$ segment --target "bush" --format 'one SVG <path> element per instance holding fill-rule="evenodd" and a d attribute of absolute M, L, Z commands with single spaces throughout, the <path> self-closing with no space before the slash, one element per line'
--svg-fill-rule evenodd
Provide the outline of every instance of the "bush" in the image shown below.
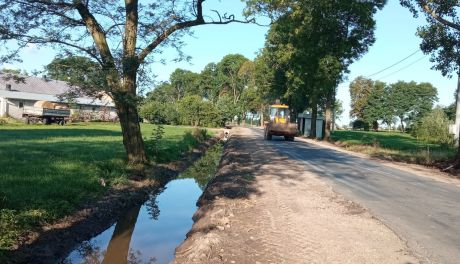
<path fill-rule="evenodd" d="M 150 138 L 146 143 L 147 150 L 152 153 L 155 159 L 157 159 L 160 153 L 161 141 L 165 132 L 164 133 L 164 129 L 163 125 L 156 125 L 153 130 Z"/>
<path fill-rule="evenodd" d="M 365 131 L 369 131 L 369 124 L 366 122 L 360 119 L 353 121 L 352 126 L 353 130 L 359 130 L 364 129 Z"/>
<path fill-rule="evenodd" d="M 440 108 L 436 108 L 429 113 L 430 114 L 425 115 L 415 127 L 413 131 L 414 135 L 417 139 L 423 140 L 429 142 L 447 145 L 452 145 L 454 141 L 453 135 L 449 133 L 449 126 L 450 122 L 447 116 L 444 111 Z"/>
<path fill-rule="evenodd" d="M 173 104 L 163 102 L 155 101 L 150 101 L 141 106 L 140 111 L 140 115 L 151 123 L 158 124 L 164 124 L 179 125 L 179 114 Z"/>
<path fill-rule="evenodd" d="M 225 116 L 219 107 L 219 105 L 214 105 L 211 101 L 204 100 L 199 96 L 195 95 L 193 96 L 186 96 L 175 103 L 162 102 L 153 100 L 145 102 L 140 108 L 140 116 L 151 123 L 156 124 L 185 125 L 195 126 L 216 127 L 225 124 L 225 119 L 228 114 L 227 112 Z"/>
<path fill-rule="evenodd" d="M 204 129 L 197 128 L 193 130 L 192 135 L 199 143 L 203 142 L 211 137 L 208 133 L 209 132 L 205 129 Z"/>

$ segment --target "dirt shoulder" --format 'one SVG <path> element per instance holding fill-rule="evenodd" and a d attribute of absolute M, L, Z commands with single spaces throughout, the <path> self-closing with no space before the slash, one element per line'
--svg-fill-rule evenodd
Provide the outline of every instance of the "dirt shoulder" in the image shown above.
<path fill-rule="evenodd" d="M 148 199 L 149 195 L 162 189 L 168 182 L 176 177 L 202 156 L 206 151 L 210 147 L 220 140 L 220 136 L 216 136 L 201 144 L 182 159 L 178 161 L 156 166 L 147 172 L 148 179 L 141 181 L 130 181 L 130 184 L 111 189 L 101 199 L 84 204 L 77 212 L 53 223 L 42 227 L 41 230 L 37 230 L 23 236 L 16 247 L 9 251 L 0 252 L 0 263 L 54 263 L 58 260 L 64 257 L 78 244 L 95 236 L 113 225 L 124 212 L 135 205 L 144 203 Z"/>
<path fill-rule="evenodd" d="M 393 232 L 373 217 L 362 207 L 345 199 L 333 191 L 330 186 L 315 176 L 306 172 L 302 166 L 277 153 L 259 137 L 248 129 L 238 128 L 232 130 L 232 136 L 225 148 L 218 172 L 205 191 L 198 202 L 199 208 L 194 217 L 195 224 L 184 242 L 177 248 L 175 263 L 415 263 L 419 262 L 409 251 L 403 241 Z"/>

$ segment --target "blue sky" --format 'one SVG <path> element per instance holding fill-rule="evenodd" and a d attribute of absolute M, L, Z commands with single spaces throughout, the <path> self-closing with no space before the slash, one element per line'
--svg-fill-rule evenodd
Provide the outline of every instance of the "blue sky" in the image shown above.
<path fill-rule="evenodd" d="M 232 24 L 223 26 L 202 26 L 194 29 L 194 36 L 187 36 L 183 39 L 186 43 L 183 51 L 192 57 L 191 62 L 182 62 L 176 63 L 171 61 L 176 57 L 176 52 L 167 48 L 162 54 L 158 54 L 155 60 L 166 59 L 166 64 L 152 64 L 152 72 L 157 75 L 157 81 L 167 80 L 171 72 L 178 68 L 186 69 L 197 72 L 201 71 L 207 63 L 220 61 L 223 56 L 234 53 L 239 53 L 251 59 L 255 57 L 257 52 L 263 47 L 265 36 L 268 28 L 255 25 L 239 24 Z M 376 14 L 377 25 L 376 34 L 376 42 L 362 58 L 351 65 L 348 80 L 339 85 L 337 98 L 344 102 L 345 111 L 339 122 L 345 124 L 349 122 L 348 114 L 350 101 L 348 90 L 349 81 L 360 75 L 367 76 L 387 67 L 409 55 L 418 49 L 421 41 L 415 34 L 417 27 L 426 23 L 424 17 L 415 20 L 408 10 L 400 6 L 398 0 L 389 0 L 387 6 Z M 450 79 L 443 77 L 439 72 L 430 69 L 433 65 L 425 55 L 420 51 L 402 63 L 371 78 L 389 83 L 400 80 L 432 83 L 438 90 L 439 104 L 448 105 L 454 101 L 453 93 L 456 87 L 456 78 Z M 50 49 L 41 48 L 39 50 L 32 46 L 22 52 L 23 63 L 10 65 L 0 65 L 0 69 L 4 67 L 25 69 L 30 72 L 34 69 L 41 69 L 53 59 L 55 52 Z M 238 0 L 229 0 L 223 1 L 213 0 L 206 3 L 205 9 L 209 10 L 213 9 L 224 10 L 229 13 L 240 14 L 244 5 Z M 407 66 L 407 68 L 394 74 L 393 73 Z"/>

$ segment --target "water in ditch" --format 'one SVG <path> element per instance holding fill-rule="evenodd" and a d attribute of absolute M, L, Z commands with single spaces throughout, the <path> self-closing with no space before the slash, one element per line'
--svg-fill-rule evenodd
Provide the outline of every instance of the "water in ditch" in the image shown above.
<path fill-rule="evenodd" d="M 112 226 L 95 237 L 80 244 L 63 262 L 64 263 L 146 263 L 156 264 L 167 263 L 173 260 L 175 248 L 184 240 L 193 223 L 192 217 L 197 208 L 196 202 L 206 184 L 215 172 L 219 160 L 222 147 L 216 144 L 206 155 L 187 170 L 181 174 L 179 178 L 168 183 L 162 192 L 150 196 L 146 202 L 130 209 Z"/>

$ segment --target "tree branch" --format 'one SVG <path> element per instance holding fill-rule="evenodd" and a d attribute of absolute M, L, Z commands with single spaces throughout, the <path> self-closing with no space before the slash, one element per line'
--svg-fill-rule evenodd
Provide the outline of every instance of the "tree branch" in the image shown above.
<path fill-rule="evenodd" d="M 33 36 L 28 35 L 24 34 L 9 32 L 10 31 L 1 34 L 7 34 L 10 38 L 25 39 L 21 42 L 25 43 L 21 46 L 25 47 L 28 44 L 40 44 L 55 43 L 60 44 L 74 48 L 84 52 L 97 61 L 102 65 L 102 62 L 100 58 L 89 49 L 80 46 L 66 41 L 53 38 L 45 38 Z"/>
<path fill-rule="evenodd" d="M 430 8 L 430 7 L 426 1 L 419 1 L 420 6 L 421 5 L 425 12 L 432 16 L 435 20 L 446 26 L 448 26 L 459 31 L 460 31 L 460 25 L 454 23 L 450 21 L 443 18 L 436 13 L 436 10 Z"/>
<path fill-rule="evenodd" d="M 99 51 L 102 61 L 102 66 L 107 66 L 114 69 L 116 68 L 114 60 L 107 42 L 106 36 L 102 28 L 95 18 L 84 4 L 79 1 L 75 6 L 75 7 L 82 18 L 89 32 L 92 36 L 95 44 Z"/>
<path fill-rule="evenodd" d="M 233 23 L 255 23 L 255 19 L 245 20 L 241 20 L 235 19 L 235 15 L 230 15 L 224 14 L 222 17 L 215 9 L 213 12 L 217 13 L 220 21 L 213 21 L 205 22 L 203 15 L 202 4 L 205 0 L 196 0 L 194 10 L 196 13 L 196 19 L 192 20 L 181 22 L 172 25 L 164 31 L 154 40 L 143 49 L 138 56 L 139 63 L 142 63 L 149 54 L 164 41 L 171 35 L 175 32 L 179 30 L 196 26 L 201 25 L 223 25 Z"/>
<path fill-rule="evenodd" d="M 126 19 L 125 26 L 124 45 L 124 52 L 123 57 L 134 57 L 136 48 L 137 39 L 138 23 L 138 0 L 125 0 L 125 5 Z"/>

